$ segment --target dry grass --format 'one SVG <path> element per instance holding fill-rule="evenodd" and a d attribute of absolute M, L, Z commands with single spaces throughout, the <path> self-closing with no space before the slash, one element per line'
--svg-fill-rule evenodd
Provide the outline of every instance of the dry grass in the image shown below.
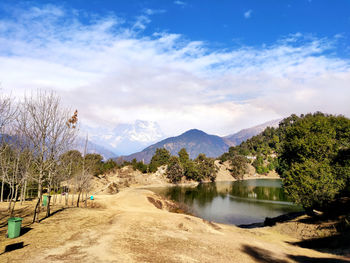
<path fill-rule="evenodd" d="M 188 215 L 171 213 L 167 211 L 171 206 L 173 210 L 179 211 L 175 204 L 157 197 L 149 191 L 140 189 L 127 189 L 115 195 L 95 196 L 95 208 L 68 208 L 61 210 L 38 224 L 32 224 L 29 231 L 14 240 L 0 236 L 0 262 L 85 262 L 89 263 L 110 262 L 257 262 L 261 259 L 268 260 L 277 258 L 281 262 L 298 262 L 298 258 L 306 258 L 313 262 L 319 258 L 337 262 L 344 262 L 344 258 L 298 247 L 290 243 L 299 240 L 277 233 L 272 228 L 262 229 L 241 229 L 236 227 L 213 223 Z M 30 212 L 34 202 L 18 208 L 18 214 L 24 215 Z"/>

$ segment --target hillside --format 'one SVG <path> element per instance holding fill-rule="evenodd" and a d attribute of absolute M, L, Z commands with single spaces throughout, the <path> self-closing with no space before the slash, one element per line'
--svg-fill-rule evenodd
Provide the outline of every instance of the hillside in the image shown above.
<path fill-rule="evenodd" d="M 227 151 L 230 146 L 238 145 L 242 142 L 260 133 L 267 127 L 277 127 L 280 120 L 274 120 L 250 128 L 244 129 L 232 135 L 221 137 L 214 135 L 210 135 L 197 129 L 192 129 L 178 136 L 168 138 L 152 145 L 139 152 L 129 155 L 120 157 L 117 161 L 127 160 L 125 161 L 130 161 L 135 158 L 139 161 L 144 160 L 145 163 L 149 163 L 157 148 L 166 148 L 172 155 L 176 155 L 182 147 L 186 149 L 192 159 L 197 157 L 199 153 L 203 153 L 210 157 L 217 157 Z"/>
<path fill-rule="evenodd" d="M 100 154 L 105 160 L 116 157 L 118 155 L 116 154 L 105 147 L 95 143 L 90 140 L 88 140 L 87 151 L 87 153 L 93 153 Z M 81 152 L 82 153 L 84 152 L 85 142 L 86 139 L 82 137 L 77 137 L 74 143 L 68 146 L 68 150 L 77 150 Z M 0 134 L 0 141 L 3 141 L 9 143 L 15 143 L 17 137 L 4 134 Z"/>
<path fill-rule="evenodd" d="M 186 148 L 186 149 L 190 156 L 190 158 L 196 158 L 198 154 L 203 153 L 210 157 L 216 157 L 227 151 L 229 147 L 220 136 L 210 135 L 202 131 L 196 129 L 192 129 L 178 136 L 168 138 L 150 146 L 143 150 L 143 151 L 126 156 L 123 157 L 124 160 L 130 161 L 135 158 L 138 160 L 144 160 L 145 163 L 149 163 L 154 153 L 157 148 L 165 148 L 170 151 L 171 155 L 177 155 L 181 148 Z"/>
<path fill-rule="evenodd" d="M 279 119 L 270 121 L 264 123 L 250 128 L 244 129 L 234 134 L 233 134 L 223 137 L 224 141 L 230 146 L 236 146 L 249 139 L 259 134 L 264 131 L 267 127 L 278 127 L 279 123 L 282 119 Z"/>
<path fill-rule="evenodd" d="M 88 142 L 87 149 L 87 153 L 93 153 L 100 154 L 106 160 L 117 156 L 116 154 L 105 147 L 95 143 L 89 140 Z M 85 139 L 81 137 L 78 137 L 73 147 L 70 148 L 75 149 L 76 149 L 82 153 L 84 152 L 85 143 Z"/>

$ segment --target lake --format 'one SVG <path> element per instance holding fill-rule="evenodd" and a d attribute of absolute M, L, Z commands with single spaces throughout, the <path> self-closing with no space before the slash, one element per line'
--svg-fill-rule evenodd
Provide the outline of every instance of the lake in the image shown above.
<path fill-rule="evenodd" d="M 266 217 L 275 217 L 287 213 L 301 211 L 302 209 L 290 202 L 283 190 L 281 180 L 277 179 L 257 179 L 255 180 L 249 180 L 230 182 L 221 182 L 200 184 L 195 187 L 188 187 L 182 186 L 151 188 L 150 190 L 168 199 L 185 204 L 190 208 L 193 214 L 209 221 L 214 221 L 220 223 L 233 224 L 237 225 L 263 222 Z"/>

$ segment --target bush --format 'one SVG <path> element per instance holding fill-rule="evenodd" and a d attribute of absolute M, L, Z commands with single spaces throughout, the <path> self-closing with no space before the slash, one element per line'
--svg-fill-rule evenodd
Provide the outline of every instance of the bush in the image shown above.
<path fill-rule="evenodd" d="M 153 156 L 149 165 L 149 171 L 152 172 L 156 172 L 158 168 L 159 167 L 163 165 L 167 164 L 170 158 L 170 153 L 167 149 L 163 148 L 157 148 L 154 155 Z"/>
<path fill-rule="evenodd" d="M 147 165 L 140 161 L 138 163 L 135 157 L 131 162 L 131 164 L 133 168 L 133 170 L 138 170 L 143 173 L 147 173 L 148 167 Z"/>
<path fill-rule="evenodd" d="M 350 120 L 342 116 L 325 115 L 321 113 L 316 113 L 292 119 L 290 124 L 286 126 L 281 148 L 281 152 L 279 158 L 279 172 L 283 180 L 283 186 L 287 193 L 291 196 L 292 200 L 309 210 L 313 208 L 323 209 L 339 194 L 349 185 L 350 177 L 350 155 L 345 153 L 350 150 Z"/>
<path fill-rule="evenodd" d="M 175 183 L 179 182 L 183 176 L 184 175 L 184 171 L 181 165 L 180 161 L 178 157 L 173 156 L 169 159 L 169 163 L 167 167 L 166 175 L 170 182 Z"/>
<path fill-rule="evenodd" d="M 230 171 L 232 176 L 237 179 L 243 179 L 244 174 L 247 172 L 247 165 L 249 162 L 249 160 L 245 157 L 241 155 L 237 155 L 230 159 L 231 164 L 231 168 Z"/>
<path fill-rule="evenodd" d="M 269 168 L 264 166 L 259 166 L 256 168 L 256 172 L 259 174 L 267 174 L 269 172 Z"/>
<path fill-rule="evenodd" d="M 108 161 L 102 163 L 101 166 L 100 171 L 101 169 L 101 173 L 105 173 L 110 172 L 114 170 L 119 167 L 118 166 L 117 164 L 114 160 L 111 159 L 107 160 Z"/>
<path fill-rule="evenodd" d="M 197 178 L 194 179 L 197 181 L 202 181 L 206 179 L 208 179 L 213 182 L 215 181 L 217 172 L 217 169 L 214 163 L 214 159 L 210 158 L 207 158 L 205 154 L 199 154 L 197 158 L 194 161 L 196 168 L 198 175 L 197 173 Z"/>

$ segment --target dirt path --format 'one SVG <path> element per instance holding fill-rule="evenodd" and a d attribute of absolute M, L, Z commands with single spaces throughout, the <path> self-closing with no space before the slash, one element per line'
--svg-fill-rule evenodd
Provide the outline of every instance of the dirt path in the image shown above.
<path fill-rule="evenodd" d="M 22 242 L 23 248 L 0 254 L 0 262 L 124 262 L 329 262 L 323 260 L 330 259 L 337 260 L 335 256 L 293 246 L 288 243 L 297 240 L 274 232 L 269 228 L 249 230 L 221 224 L 214 224 L 189 215 L 171 213 L 164 209 L 158 209 L 150 202 L 147 197 L 157 198 L 151 191 L 139 189 L 128 189 L 116 195 L 96 196 L 96 202 L 105 206 L 97 209 L 70 209 L 60 212 L 38 224 L 33 225 L 33 229 L 17 239 L 1 239 L 1 250 L 8 245 Z M 343 262 L 344 258 L 337 261 L 328 261 L 331 262 Z"/>

